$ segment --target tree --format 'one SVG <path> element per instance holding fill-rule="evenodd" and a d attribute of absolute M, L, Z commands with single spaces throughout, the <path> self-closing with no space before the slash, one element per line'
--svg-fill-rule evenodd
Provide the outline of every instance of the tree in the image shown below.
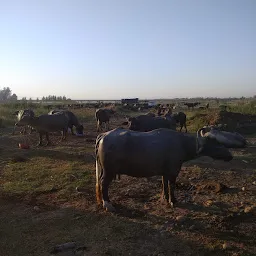
<path fill-rule="evenodd" d="M 10 98 L 11 101 L 17 101 L 18 99 L 17 95 L 16 94 L 12 94 Z"/>
<path fill-rule="evenodd" d="M 0 91 L 0 101 L 8 101 L 6 100 L 10 99 L 11 95 L 11 89 L 9 87 L 5 87 L 1 90 Z"/>

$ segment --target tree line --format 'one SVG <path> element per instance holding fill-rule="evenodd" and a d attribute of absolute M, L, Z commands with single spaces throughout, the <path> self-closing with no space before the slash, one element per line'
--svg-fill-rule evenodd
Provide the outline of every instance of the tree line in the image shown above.
<path fill-rule="evenodd" d="M 70 99 L 65 97 L 67 96 L 60 96 L 50 95 L 48 96 L 45 97 L 45 96 L 42 97 L 42 101 L 61 101 L 72 100 Z"/>
<path fill-rule="evenodd" d="M 11 91 L 10 87 L 5 87 L 2 89 L 0 89 L 0 102 L 18 101 L 18 96 L 14 93 L 13 95 L 12 93 L 12 89 Z M 70 100 L 72 99 L 68 98 L 65 96 L 47 95 L 49 96 L 43 96 L 41 99 L 41 100 L 37 97 L 36 101 L 65 101 Z M 26 97 L 22 97 L 21 100 L 22 101 L 32 101 L 32 98 L 27 99 Z"/>
<path fill-rule="evenodd" d="M 47 96 L 43 96 L 40 100 L 37 96 L 36 101 L 64 101 L 71 100 L 70 98 L 66 98 L 66 96 L 58 96 L 54 95 L 51 95 Z M 25 97 L 21 98 L 21 101 L 33 101 L 33 99 L 32 98 L 26 99 L 28 98 Z"/>

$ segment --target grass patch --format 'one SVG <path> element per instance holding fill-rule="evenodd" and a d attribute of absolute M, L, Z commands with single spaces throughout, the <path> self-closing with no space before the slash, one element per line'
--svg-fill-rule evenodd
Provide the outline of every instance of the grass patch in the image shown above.
<path fill-rule="evenodd" d="M 40 192 L 47 191 L 53 188 L 59 189 L 62 196 L 63 197 L 69 198 L 71 191 L 75 192 L 76 186 L 82 186 L 86 185 L 88 181 L 91 177 L 92 171 L 85 162 L 82 165 L 80 161 L 74 161 L 70 162 L 69 160 L 52 159 L 47 157 L 33 157 L 30 161 L 22 162 L 14 162 L 12 161 L 4 167 L 1 176 L 2 182 L 2 192 L 10 194 L 20 195 L 29 194 L 33 191 L 34 192 Z"/>

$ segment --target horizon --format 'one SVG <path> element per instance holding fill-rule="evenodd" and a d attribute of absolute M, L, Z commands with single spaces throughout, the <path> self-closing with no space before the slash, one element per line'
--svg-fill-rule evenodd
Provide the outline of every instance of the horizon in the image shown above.
<path fill-rule="evenodd" d="M 243 96 L 239 97 L 221 97 L 223 98 L 217 97 L 201 97 L 183 98 L 138 98 L 139 101 L 156 101 L 163 100 L 161 101 L 176 100 L 226 100 L 231 99 L 229 100 L 235 99 L 233 100 L 250 99 L 255 99 L 256 97 L 256 95 L 252 95 L 254 96 L 246 97 Z M 80 102 L 85 101 L 120 101 L 123 99 L 133 99 L 131 98 L 110 99 L 74 99 L 67 97 L 66 96 L 66 100 L 42 100 L 42 98 L 34 98 L 22 97 L 27 99 L 25 100 L 28 101 L 36 101 L 55 102 L 74 101 Z M 18 98 L 17 102 L 18 101 L 22 101 L 23 100 L 22 98 Z"/>
<path fill-rule="evenodd" d="M 41 2 L 11 0 L 0 3 L 0 29 L 1 33 L 0 50 L 0 88 L 9 87 L 18 97 L 39 98 L 49 95 L 65 96 L 74 100 L 81 98 L 110 100 L 123 98 L 164 99 L 209 97 L 214 98 L 230 98 L 253 97 L 256 93 L 255 85 L 256 77 L 256 1 L 250 0 L 205 1 L 201 0 L 190 1 L 164 0 L 119 1 L 113 0 L 106 2 L 102 0 L 90 1 L 76 0 L 72 2 L 68 0 L 45 1 Z"/>

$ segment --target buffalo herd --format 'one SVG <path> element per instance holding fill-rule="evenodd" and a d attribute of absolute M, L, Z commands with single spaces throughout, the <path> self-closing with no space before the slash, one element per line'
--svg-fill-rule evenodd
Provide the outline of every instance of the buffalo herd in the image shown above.
<path fill-rule="evenodd" d="M 108 191 L 111 181 L 122 174 L 135 177 L 141 177 L 162 176 L 162 199 L 172 205 L 176 204 L 175 191 L 175 183 L 183 163 L 190 160 L 203 156 L 207 156 L 218 160 L 231 161 L 233 157 L 228 148 L 241 148 L 247 145 L 245 138 L 241 135 L 237 133 L 227 132 L 216 126 L 205 126 L 197 130 L 196 136 L 187 133 L 186 118 L 186 114 L 182 112 L 172 113 L 171 109 L 163 115 L 157 116 L 153 113 L 149 113 L 132 117 L 127 117 L 125 122 L 115 129 L 110 130 L 109 125 L 110 118 L 117 113 L 113 109 L 107 108 L 100 108 L 95 110 L 95 116 L 98 135 L 95 143 L 96 165 L 96 196 L 98 203 L 103 205 L 103 208 L 109 211 L 115 210 L 109 199 Z M 53 110 L 46 114 L 36 116 L 32 110 L 26 109 L 15 112 L 17 119 L 13 133 L 18 125 L 25 129 L 28 125 L 31 130 L 34 129 L 39 133 L 39 141 L 38 145 L 42 145 L 42 136 L 45 135 L 47 140 L 47 145 L 50 145 L 49 133 L 62 131 L 62 139 L 64 141 L 69 127 L 74 135 L 73 127 L 75 127 L 77 135 L 83 135 L 85 129 L 73 112 L 66 110 Z M 175 131 L 178 123 L 180 127 L 179 131 Z M 105 124 L 105 131 L 103 131 L 103 124 Z M 181 132 L 184 126 L 185 132 Z M 124 125 L 128 126 L 126 128 L 122 127 Z"/>

